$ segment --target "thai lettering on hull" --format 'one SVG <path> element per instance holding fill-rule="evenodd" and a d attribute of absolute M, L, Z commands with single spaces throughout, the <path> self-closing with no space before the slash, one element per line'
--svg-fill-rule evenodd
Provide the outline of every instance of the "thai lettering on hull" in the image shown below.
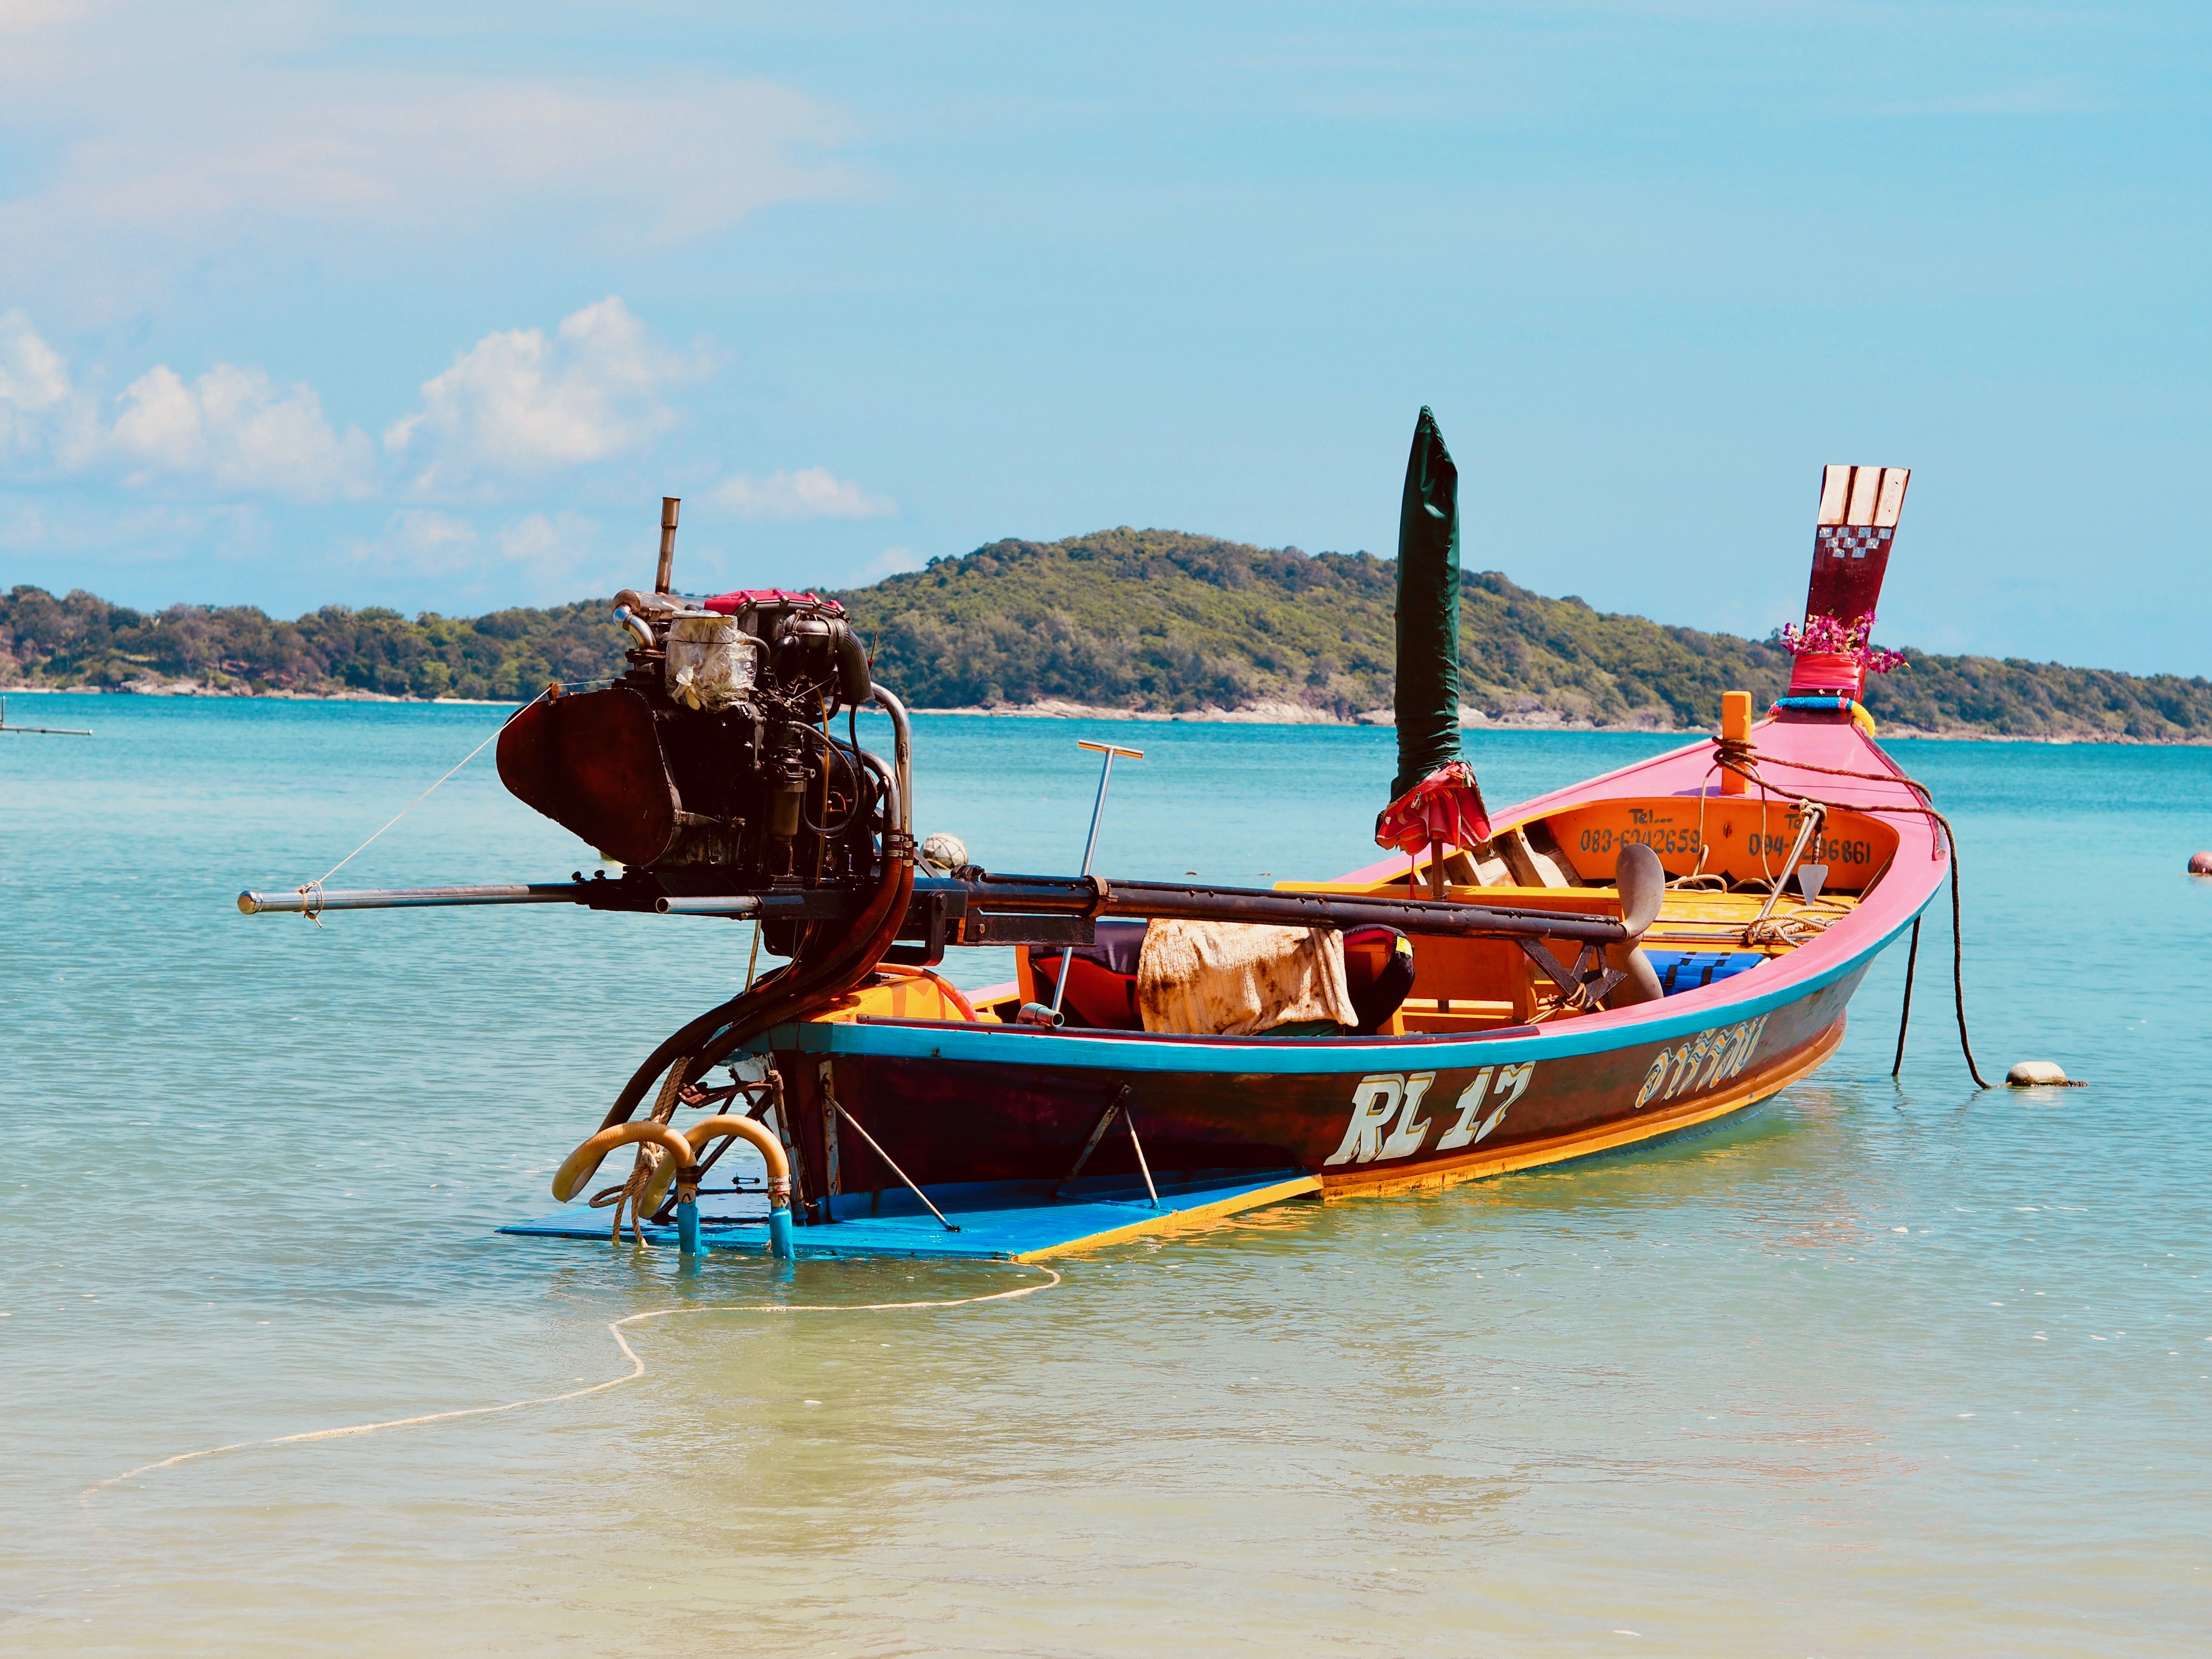
<path fill-rule="evenodd" d="M 1674 1046 L 1662 1048 L 1653 1060 L 1634 1104 L 1639 1109 L 1656 1100 L 1671 1100 L 1699 1093 L 1740 1073 L 1754 1056 L 1768 1017 L 1698 1034 Z"/>
<path fill-rule="evenodd" d="M 1430 1115 L 1424 1112 L 1427 1097 L 1438 1073 L 1370 1074 L 1353 1086 L 1351 1115 L 1340 1146 L 1324 1163 L 1325 1167 L 1408 1158 L 1421 1153 L 1439 1123 L 1445 1126 L 1434 1142 L 1433 1151 L 1451 1151 L 1481 1143 L 1500 1127 L 1509 1109 L 1528 1091 L 1534 1062 L 1482 1067 L 1461 1091 L 1449 1111 Z"/>

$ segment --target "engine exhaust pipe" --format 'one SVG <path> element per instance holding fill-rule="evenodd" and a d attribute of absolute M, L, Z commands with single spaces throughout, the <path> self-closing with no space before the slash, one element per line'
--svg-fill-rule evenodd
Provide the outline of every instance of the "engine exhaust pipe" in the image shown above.
<path fill-rule="evenodd" d="M 663 497 L 660 524 L 661 535 L 655 593 L 672 592 L 672 564 L 681 498 Z"/>

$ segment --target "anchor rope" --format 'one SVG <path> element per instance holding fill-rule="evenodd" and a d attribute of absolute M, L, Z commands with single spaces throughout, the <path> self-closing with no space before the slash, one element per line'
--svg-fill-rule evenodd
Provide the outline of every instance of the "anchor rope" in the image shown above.
<path fill-rule="evenodd" d="M 1892 1075 L 1894 1079 L 1900 1074 L 1910 1017 L 1922 918 L 1915 915 L 1909 948 L 1896 1050 Z"/>
<path fill-rule="evenodd" d="M 1797 798 L 1826 811 L 1868 813 L 1917 813 L 1933 821 L 1942 832 L 1930 856 L 1949 853 L 1948 877 L 1954 935 L 1954 1008 L 1961 1047 L 1972 1078 L 1980 1090 L 1992 1087 L 1980 1073 L 1972 1047 L 1964 1000 L 1959 838 L 1948 818 L 1934 806 L 1931 789 L 1900 771 L 1877 772 L 1822 766 L 1802 761 L 1777 759 L 1773 763 L 1789 769 L 1870 781 L 1904 784 L 1920 798 L 1910 805 L 1861 804 L 1847 805 L 1802 795 Z M 1728 770 L 1759 786 L 1763 805 L 1771 790 L 1778 795 L 1793 793 L 1770 784 L 1762 774 L 1759 754 L 1748 741 L 1739 744 L 1717 737 L 1711 739 L 1717 751 L 1707 778 L 1716 770 Z"/>
<path fill-rule="evenodd" d="M 1037 1270 L 1048 1275 L 1047 1282 L 973 1297 L 865 1304 L 799 1304 L 774 1303 L 672 1307 L 641 1311 L 605 1322 L 605 1328 L 633 1368 L 627 1374 L 585 1388 L 493 1406 L 465 1408 L 238 1443 L 185 1453 L 144 1464 L 89 1485 L 80 1493 L 80 1502 L 88 1501 L 92 1495 L 140 1476 L 194 1461 L 248 1449 L 368 1435 L 383 1431 L 466 1418 L 496 1414 L 587 1397 L 635 1382 L 647 1374 L 647 1364 L 623 1334 L 623 1328 L 666 1317 L 712 1313 L 780 1315 L 930 1310 L 1022 1298 L 1060 1285 L 1063 1277 L 1053 1268 L 1039 1266 Z"/>

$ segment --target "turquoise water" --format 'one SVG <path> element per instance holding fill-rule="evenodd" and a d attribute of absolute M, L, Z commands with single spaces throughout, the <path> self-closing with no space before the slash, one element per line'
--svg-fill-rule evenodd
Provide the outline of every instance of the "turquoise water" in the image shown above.
<path fill-rule="evenodd" d="M 744 926 L 547 910 L 241 918 L 234 893 L 316 877 L 496 726 L 489 708 L 19 697 L 14 720 L 95 727 L 93 740 L 0 737 L 0 1117 L 9 1149 L 0 1173 L 0 1644 L 12 1652 L 1091 1654 L 2198 1654 L 2209 1644 L 2203 1494 L 2212 1488 L 2211 885 L 2180 873 L 2212 833 L 2212 751 L 1899 744 L 1964 836 L 1969 1007 L 1984 1071 L 2053 1057 L 2091 1088 L 1979 1095 L 1967 1084 L 1948 1014 L 1948 923 L 1931 920 L 1902 1087 L 1889 1080 L 1903 949 L 1870 975 L 1838 1059 L 1737 1128 L 1668 1148 L 1421 1197 L 1284 1206 L 1193 1237 L 1078 1259 L 1036 1295 L 927 1311 L 861 1309 L 1044 1285 L 1036 1270 L 802 1263 L 780 1280 L 760 1261 L 515 1240 L 491 1230 L 547 1208 L 546 1181 L 645 1049 L 743 975 Z M 1331 874 L 1366 860 L 1388 732 L 921 720 L 920 827 L 955 830 L 994 868 L 1068 869 L 1079 856 L 1094 774 L 1074 737 L 1111 734 L 1148 752 L 1118 769 L 1099 864 L 1127 876 Z M 564 877 L 592 855 L 500 792 L 485 755 L 346 867 L 337 885 Z M 1530 734 L 1474 741 L 1486 792 L 1499 805 L 1658 750 L 1640 737 Z M 201 1458 L 87 1490 L 137 1466 L 212 1447 L 561 1394 L 628 1374 L 607 1322 L 643 1311 L 813 1306 L 817 1313 L 700 1312 L 628 1326 L 644 1376 L 570 1401 Z"/>

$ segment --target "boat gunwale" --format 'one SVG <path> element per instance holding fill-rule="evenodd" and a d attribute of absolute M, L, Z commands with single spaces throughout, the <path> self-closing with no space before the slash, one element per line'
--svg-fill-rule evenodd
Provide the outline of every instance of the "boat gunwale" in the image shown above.
<path fill-rule="evenodd" d="M 882 1017 L 781 1025 L 758 1039 L 758 1047 L 872 1057 L 1093 1069 L 1270 1073 L 1373 1071 L 1388 1057 L 1473 1048 L 1508 1049 L 1516 1059 L 1564 1059 L 1673 1039 L 1740 1019 L 1753 1019 L 1806 999 L 1858 969 L 1911 925 L 1907 915 L 1881 938 L 1814 975 L 1727 994 L 1745 975 L 1651 1004 L 1557 1025 L 1521 1025 L 1487 1031 L 1284 1039 L 1100 1030 L 1075 1031 L 953 1021 L 907 1020 Z M 1018 1054 L 1003 1046 L 1010 1040 L 1033 1045 Z"/>
<path fill-rule="evenodd" d="M 1864 965 L 1898 939 L 1934 901 L 1950 865 L 1949 851 L 1927 817 L 1915 811 L 1896 824 L 1899 842 L 1878 880 L 1853 909 L 1815 938 L 1749 972 L 1652 1002 L 1601 1011 L 1555 1024 L 1521 1024 L 1484 1030 L 1281 1038 L 1082 1028 L 1078 1030 L 870 1016 L 781 1025 L 759 1038 L 757 1046 L 879 1057 L 1109 1069 L 1273 1074 L 1371 1070 L 1387 1056 L 1435 1054 L 1471 1046 L 1534 1060 L 1567 1058 L 1658 1042 L 1767 1014 L 1814 994 Z M 1617 781 L 1711 752 L 1707 738 L 1531 799 L 1496 816 L 1507 827 L 1570 807 L 1613 799 Z M 1852 726 L 1842 727 L 1856 752 L 1881 761 L 1902 787 L 1907 780 L 1886 752 Z M 1754 729 L 1805 732 L 1817 742 L 1836 728 L 1826 722 L 1768 722 Z M 1838 794 L 1868 794 L 1893 786 L 1860 779 Z M 1723 799 L 1709 784 L 1680 793 L 1686 799 Z M 1387 860 L 1340 879 L 1355 882 L 1387 868 Z M 1015 1053 L 1002 1046 L 1008 1039 L 1043 1045 Z M 1779 769 L 1793 763 L 1778 750 L 1762 757 Z M 1863 811 L 1860 802 L 1839 799 L 1838 806 Z"/>

